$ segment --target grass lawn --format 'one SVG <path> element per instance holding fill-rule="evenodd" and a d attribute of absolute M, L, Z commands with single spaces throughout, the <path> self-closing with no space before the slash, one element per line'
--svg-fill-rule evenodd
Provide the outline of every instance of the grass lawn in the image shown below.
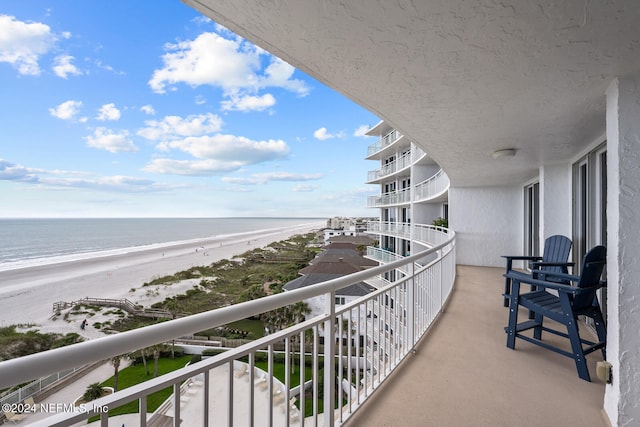
<path fill-rule="evenodd" d="M 285 384 L 285 367 L 284 363 L 273 363 L 273 376 L 284 384 Z M 296 370 L 294 374 L 290 374 L 290 387 L 292 388 L 298 386 L 300 382 L 300 373 L 298 369 L 299 367 L 296 361 Z M 305 397 L 305 417 L 313 415 L 313 400 L 309 397 Z M 308 381 L 312 379 L 313 369 L 309 366 L 305 366 L 305 381 Z M 268 362 L 259 361 L 254 364 L 259 368 L 268 373 Z M 323 398 L 318 398 L 318 411 L 323 412 Z M 319 380 L 322 383 L 324 373 L 323 369 L 320 368 L 318 372 Z M 295 404 L 299 409 L 300 401 L 299 397 Z"/>
<path fill-rule="evenodd" d="M 119 371 L 118 380 L 118 389 L 121 390 L 143 382 L 153 378 L 154 363 L 153 358 L 149 358 L 148 364 L 150 375 L 147 377 L 143 364 L 132 365 Z M 191 356 L 176 357 L 175 359 L 165 358 L 158 359 L 158 374 L 159 376 L 183 367 L 191 360 Z M 172 387 L 171 386 L 147 396 L 147 411 L 151 413 L 155 411 L 172 393 Z M 134 401 L 116 408 L 110 409 L 109 414 L 111 416 L 130 413 L 135 413 L 139 412 L 139 408 L 138 401 Z M 113 387 L 114 381 L 113 376 L 100 384 L 103 386 Z"/>

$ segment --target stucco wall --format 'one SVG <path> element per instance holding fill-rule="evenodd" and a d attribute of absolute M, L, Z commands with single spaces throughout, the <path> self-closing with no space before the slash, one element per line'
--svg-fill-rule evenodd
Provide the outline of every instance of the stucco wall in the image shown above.
<path fill-rule="evenodd" d="M 500 255 L 517 255 L 522 253 L 523 217 L 522 189 L 519 185 L 512 187 L 467 187 L 449 188 L 449 227 L 456 231 L 457 246 L 457 264 L 503 267 L 505 262 Z"/>
<path fill-rule="evenodd" d="M 631 426 L 640 424 L 640 335 L 640 312 L 637 305 L 640 300 L 640 226 L 640 195 L 638 191 L 640 176 L 638 161 L 640 157 L 640 108 L 640 75 L 613 81 L 607 92 L 607 179 L 608 183 L 607 202 L 607 283 L 607 360 L 612 363 L 613 381 L 606 387 L 604 403 L 605 410 L 613 426 Z"/>
<path fill-rule="evenodd" d="M 541 226 L 540 233 L 541 237 L 540 242 L 540 254 L 544 245 L 544 239 L 550 236 L 560 234 L 572 238 L 572 196 L 571 191 L 572 181 L 570 164 L 566 163 L 561 164 L 547 165 L 540 168 L 540 200 Z"/>

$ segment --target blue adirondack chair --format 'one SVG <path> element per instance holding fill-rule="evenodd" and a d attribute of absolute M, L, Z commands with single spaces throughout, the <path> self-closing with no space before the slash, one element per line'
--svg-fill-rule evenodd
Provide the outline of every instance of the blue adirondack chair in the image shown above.
<path fill-rule="evenodd" d="M 543 274 L 547 272 L 556 273 L 568 273 L 568 267 L 574 264 L 567 262 L 572 245 L 571 241 L 568 237 L 561 235 L 553 235 L 546 239 L 542 256 L 513 256 L 507 255 L 502 257 L 506 259 L 504 303 L 505 308 L 509 306 L 509 295 L 511 291 L 511 280 L 508 276 L 513 266 L 513 261 L 517 260 L 528 261 L 533 275 L 544 280 Z"/>
<path fill-rule="evenodd" d="M 554 281 L 536 279 L 529 275 L 514 270 L 507 274 L 513 283 L 510 298 L 510 312 L 508 324 L 505 330 L 507 334 L 507 347 L 515 350 L 515 340 L 519 338 L 574 359 L 580 379 L 590 381 L 585 355 L 600 349 L 606 360 L 606 327 L 596 294 L 597 290 L 606 284 L 600 279 L 606 262 L 606 247 L 597 245 L 584 256 L 581 275 L 577 276 L 561 273 L 545 273 L 545 277 L 576 284 L 574 286 Z M 585 316 L 593 319 L 598 338 L 596 343 L 579 337 L 578 316 Z M 571 352 L 542 341 L 542 331 L 555 334 L 570 339 Z M 518 309 L 520 305 L 534 313 L 534 319 L 518 323 Z M 567 329 L 567 333 L 549 328 L 542 323 L 545 317 L 564 325 Z M 538 290 L 520 294 L 521 283 L 535 286 Z M 532 337 L 522 333 L 533 328 Z M 547 291 L 547 289 L 556 290 L 557 296 Z"/>

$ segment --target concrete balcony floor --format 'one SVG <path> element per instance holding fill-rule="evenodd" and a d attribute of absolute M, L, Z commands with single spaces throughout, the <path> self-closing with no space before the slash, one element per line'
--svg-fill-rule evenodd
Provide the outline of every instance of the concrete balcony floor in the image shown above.
<path fill-rule="evenodd" d="M 503 307 L 503 269 L 466 266 L 457 266 L 456 286 L 443 314 L 417 348 L 417 353 L 408 357 L 400 367 L 345 425 L 349 427 L 360 426 L 564 426 L 600 427 L 609 426 L 602 411 L 605 383 L 595 376 L 595 363 L 603 357 L 599 351 L 587 356 L 592 383 L 579 379 L 573 360 L 518 339 L 515 350 L 507 349 L 504 328 L 508 318 L 508 308 Z M 568 341 L 550 334 L 543 334 L 543 339 L 556 342 Z M 526 319 L 526 313 L 522 312 L 518 319 Z M 581 334 L 589 333 L 582 327 Z"/>

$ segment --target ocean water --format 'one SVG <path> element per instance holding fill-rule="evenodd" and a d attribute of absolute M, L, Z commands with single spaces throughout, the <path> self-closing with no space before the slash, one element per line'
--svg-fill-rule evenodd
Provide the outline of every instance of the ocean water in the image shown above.
<path fill-rule="evenodd" d="M 106 219 L 0 219 L 0 270 L 4 270 L 57 261 L 98 256 L 107 253 L 121 253 L 133 250 L 178 243 L 193 240 L 289 227 L 299 225 L 321 223 L 323 218 L 158 218 Z"/>

